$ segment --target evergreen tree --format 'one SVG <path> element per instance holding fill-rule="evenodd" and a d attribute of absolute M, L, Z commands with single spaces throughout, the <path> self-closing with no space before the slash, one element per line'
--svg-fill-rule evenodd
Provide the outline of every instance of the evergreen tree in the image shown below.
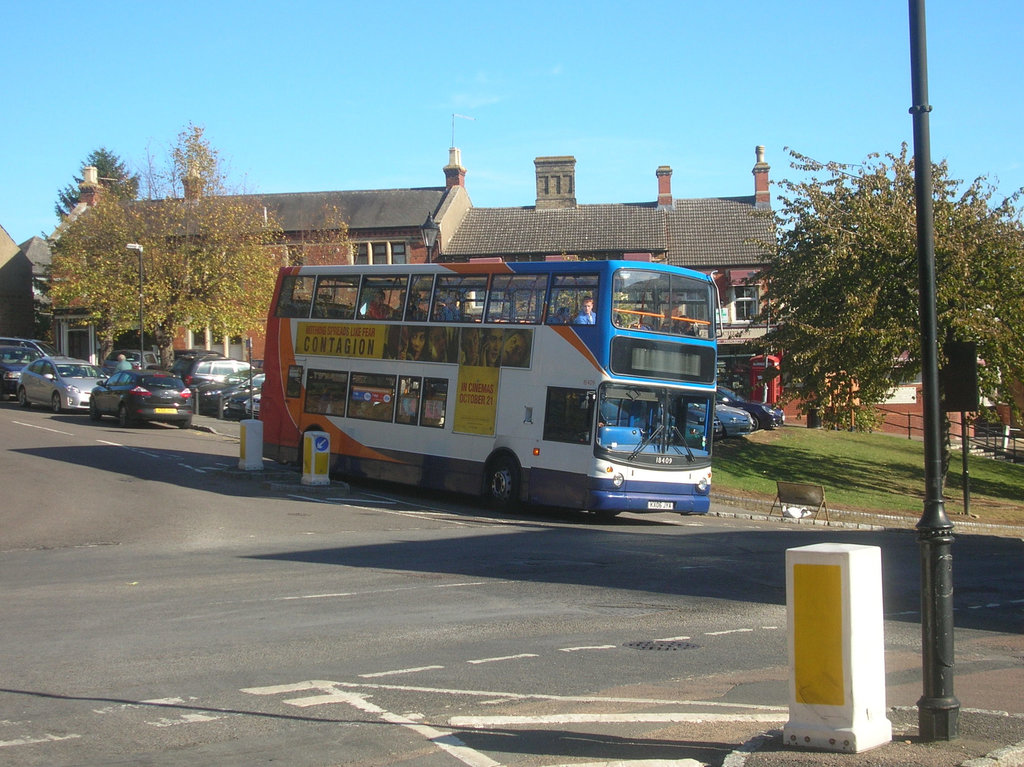
<path fill-rule="evenodd" d="M 118 156 L 101 147 L 90 154 L 83 163 L 81 167 L 96 166 L 101 186 L 108 195 L 120 200 L 133 200 L 137 198 L 139 186 L 139 177 L 132 174 Z M 55 213 L 61 221 L 73 210 L 80 200 L 80 185 L 83 179 L 76 176 L 73 183 L 58 191 L 58 199 L 55 205 Z"/>

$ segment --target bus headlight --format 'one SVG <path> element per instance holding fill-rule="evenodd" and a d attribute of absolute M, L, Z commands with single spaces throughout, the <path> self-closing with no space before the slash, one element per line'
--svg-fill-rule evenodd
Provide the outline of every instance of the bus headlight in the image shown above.
<path fill-rule="evenodd" d="M 612 483 L 615 488 L 621 488 L 624 483 L 624 477 L 622 473 L 615 473 L 612 479 Z"/>
<path fill-rule="evenodd" d="M 697 491 L 702 494 L 706 494 L 709 490 L 710 482 L 708 477 L 704 476 L 699 479 L 696 486 Z"/>

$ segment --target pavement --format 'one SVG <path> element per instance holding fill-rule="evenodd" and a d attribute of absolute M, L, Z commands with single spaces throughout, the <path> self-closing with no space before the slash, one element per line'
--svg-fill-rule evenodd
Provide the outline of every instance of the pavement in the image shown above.
<path fill-rule="evenodd" d="M 982 702 L 991 708 L 960 707 L 956 721 L 957 738 L 927 741 L 919 737 L 917 699 L 920 695 L 919 681 L 887 686 L 888 716 L 894 730 L 891 742 L 857 754 L 806 750 L 784 745 L 782 733 L 789 713 L 775 709 L 779 721 L 731 719 L 698 721 L 658 730 L 659 739 L 716 745 L 713 759 L 651 759 L 601 763 L 601 767 L 697 767 L 712 765 L 724 767 L 787 767 L 794 765 L 868 767 L 1024 767 L 1024 637 L 1000 635 L 992 640 L 1014 645 L 1013 653 L 1021 662 L 1016 668 L 987 669 L 984 663 L 971 663 L 967 669 L 956 668 L 956 695 L 960 701 Z M 917 520 L 848 512 L 832 513 L 830 520 L 768 518 L 770 504 L 757 500 L 719 496 L 713 499 L 711 516 L 746 518 L 779 525 L 826 525 L 831 527 L 879 530 L 912 528 Z M 229 438 L 240 439 L 240 422 L 196 415 L 192 428 Z M 957 533 L 997 535 L 1024 539 L 1024 529 L 956 521 Z M 889 670 L 920 668 L 920 656 L 915 653 L 891 654 L 886 654 Z"/>

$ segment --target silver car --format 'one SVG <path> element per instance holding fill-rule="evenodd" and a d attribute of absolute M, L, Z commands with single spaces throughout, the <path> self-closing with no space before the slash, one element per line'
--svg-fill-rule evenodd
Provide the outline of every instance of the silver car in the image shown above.
<path fill-rule="evenodd" d="M 756 430 L 756 422 L 753 416 L 745 410 L 715 403 L 715 416 L 720 421 L 722 428 L 721 437 L 734 437 L 748 434 Z"/>
<path fill-rule="evenodd" d="M 21 407 L 29 407 L 33 404 L 42 404 L 50 407 L 55 414 L 65 410 L 88 409 L 91 390 L 105 378 L 98 367 L 84 360 L 61 356 L 39 358 L 22 369 L 17 394 Z"/>

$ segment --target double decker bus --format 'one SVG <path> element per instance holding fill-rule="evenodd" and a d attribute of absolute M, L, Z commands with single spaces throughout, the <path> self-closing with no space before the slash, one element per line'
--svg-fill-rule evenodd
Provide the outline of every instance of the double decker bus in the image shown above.
<path fill-rule="evenodd" d="M 348 477 L 381 479 L 423 487 L 483 495 L 501 507 L 526 503 L 574 508 L 610 517 L 622 511 L 704 513 L 709 507 L 716 371 L 716 291 L 710 277 L 696 271 L 643 261 L 585 261 L 515 262 L 481 259 L 464 263 L 414 265 L 284 267 L 280 272 L 268 320 L 261 409 L 265 457 L 284 463 L 300 461 L 304 434 L 314 429 L 330 435 L 332 471 Z"/>

